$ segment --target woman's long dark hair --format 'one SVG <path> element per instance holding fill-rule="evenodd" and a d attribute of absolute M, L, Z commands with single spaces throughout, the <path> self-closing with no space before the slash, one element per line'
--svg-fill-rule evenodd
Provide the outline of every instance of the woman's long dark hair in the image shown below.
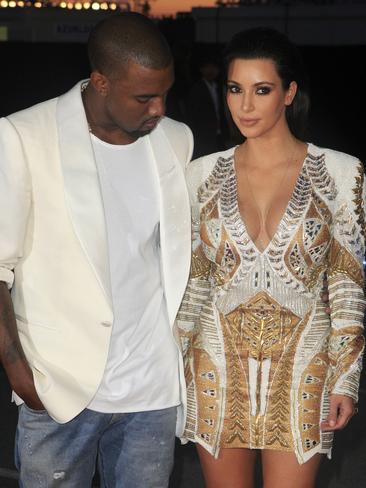
<path fill-rule="evenodd" d="M 230 62 L 236 59 L 271 59 L 275 64 L 278 74 L 281 79 L 284 90 L 288 89 L 292 81 L 297 82 L 297 92 L 291 105 L 286 107 L 286 117 L 290 131 L 299 139 L 304 139 L 307 126 L 308 115 L 310 104 L 307 74 L 301 54 L 299 50 L 285 35 L 274 29 L 266 27 L 259 27 L 242 31 L 234 35 L 224 51 L 224 59 L 227 73 Z"/>

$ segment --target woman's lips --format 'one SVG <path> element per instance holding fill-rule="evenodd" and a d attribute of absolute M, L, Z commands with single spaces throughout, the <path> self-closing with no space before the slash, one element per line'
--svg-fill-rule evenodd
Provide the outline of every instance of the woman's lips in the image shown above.
<path fill-rule="evenodd" d="M 241 118 L 240 120 L 240 124 L 243 126 L 247 127 L 251 127 L 255 125 L 259 120 L 260 119 L 251 119 Z"/>

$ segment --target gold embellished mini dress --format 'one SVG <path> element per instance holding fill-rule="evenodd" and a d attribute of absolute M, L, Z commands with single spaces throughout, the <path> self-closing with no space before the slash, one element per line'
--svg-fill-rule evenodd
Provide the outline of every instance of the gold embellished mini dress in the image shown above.
<path fill-rule="evenodd" d="M 217 457 L 220 448 L 238 448 L 267 449 L 294 452 L 301 464 L 317 453 L 331 453 L 333 434 L 321 432 L 320 423 L 326 418 L 329 408 L 329 394 L 345 394 L 357 400 L 363 348 L 363 318 L 365 306 L 363 264 L 365 249 L 365 218 L 364 213 L 365 191 L 363 166 L 357 158 L 310 144 L 290 200 L 274 235 L 266 250 L 260 252 L 251 240 L 239 211 L 234 163 L 234 148 L 198 159 L 188 166 L 187 177 L 192 207 L 193 244 L 191 277 L 176 321 L 183 350 L 187 393 L 187 416 L 183 438 L 200 444 Z M 328 280 L 331 312 L 330 318 L 320 297 L 325 274 Z"/>

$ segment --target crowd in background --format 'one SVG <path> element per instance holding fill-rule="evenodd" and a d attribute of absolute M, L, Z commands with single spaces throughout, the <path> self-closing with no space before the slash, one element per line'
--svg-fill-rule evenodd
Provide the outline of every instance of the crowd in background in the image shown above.
<path fill-rule="evenodd" d="M 194 158 L 200 156 L 225 149 L 232 144 L 228 121 L 229 119 L 224 101 L 224 82 L 222 78 L 222 69 L 216 53 L 207 51 L 199 53 L 197 59 L 192 61 L 190 51 L 183 52 L 176 52 L 175 77 L 175 83 L 167 98 L 167 115 L 176 120 L 184 122 L 191 128 L 195 139 Z"/>

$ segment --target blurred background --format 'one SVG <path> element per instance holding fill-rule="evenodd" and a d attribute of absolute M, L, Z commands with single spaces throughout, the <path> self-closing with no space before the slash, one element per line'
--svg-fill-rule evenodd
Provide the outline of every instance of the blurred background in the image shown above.
<path fill-rule="evenodd" d="M 237 140 L 228 125 L 223 97 L 223 75 L 221 57 L 225 45 L 234 33 L 244 28 L 261 25 L 272 26 L 286 33 L 301 49 L 309 73 L 312 104 L 307 136 L 307 140 L 319 145 L 343 151 L 366 161 L 365 127 L 366 99 L 366 0 L 221 0 L 168 0 L 134 1 L 76 0 L 69 1 L 51 0 L 0 0 L 0 117 L 65 92 L 80 79 L 87 78 L 89 73 L 86 51 L 86 42 L 89 31 L 101 18 L 122 10 L 138 11 L 153 18 L 170 43 L 174 54 L 176 79 L 167 101 L 167 115 L 190 125 L 195 135 L 195 156 L 230 147 Z M 366 414 L 365 410 L 366 382 L 363 374 L 361 384 L 359 413 L 344 432 L 337 433 L 332 460 L 323 464 L 317 488 L 366 488 Z M 17 486 L 16 475 L 13 463 L 13 448 L 17 410 L 11 402 L 11 391 L 0 365 L 0 488 Z M 203 481 L 194 447 L 190 444 L 181 447 L 177 441 L 175 466 L 170 487 L 191 488 L 203 487 Z"/>

